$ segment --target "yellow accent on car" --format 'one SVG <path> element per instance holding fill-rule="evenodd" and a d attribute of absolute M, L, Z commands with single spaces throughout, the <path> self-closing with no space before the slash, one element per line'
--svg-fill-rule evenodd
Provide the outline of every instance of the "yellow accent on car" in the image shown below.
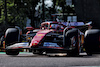
<path fill-rule="evenodd" d="M 29 36 L 28 39 L 31 39 Z"/>
<path fill-rule="evenodd" d="M 44 34 L 39 34 L 36 36 L 44 36 Z"/>
<path fill-rule="evenodd" d="M 85 43 L 84 42 L 84 35 L 82 35 L 81 40 L 81 44 Z"/>

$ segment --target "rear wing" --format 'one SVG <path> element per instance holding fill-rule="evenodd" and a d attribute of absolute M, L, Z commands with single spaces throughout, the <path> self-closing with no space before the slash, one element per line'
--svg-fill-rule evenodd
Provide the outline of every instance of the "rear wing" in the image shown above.
<path fill-rule="evenodd" d="M 68 24 L 71 28 L 71 26 L 75 27 L 80 26 L 88 26 L 92 24 L 92 22 L 89 22 L 85 24 L 84 22 L 69 22 L 71 23 L 67 22 L 61 22 L 63 25 L 68 26 Z"/>

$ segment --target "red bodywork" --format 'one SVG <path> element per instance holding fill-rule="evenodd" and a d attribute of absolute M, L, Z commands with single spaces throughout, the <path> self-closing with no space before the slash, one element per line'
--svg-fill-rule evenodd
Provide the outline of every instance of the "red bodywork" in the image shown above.
<path fill-rule="evenodd" d="M 26 27 L 27 31 L 28 29 L 29 31 L 35 29 L 32 27 Z"/>
<path fill-rule="evenodd" d="M 47 34 L 51 32 L 55 33 L 59 33 L 59 34 L 63 35 L 63 31 L 65 27 L 68 27 L 66 26 L 67 22 L 62 23 L 64 22 L 60 23 L 62 22 L 58 23 L 60 22 L 50 21 L 49 22 L 45 22 L 41 23 L 41 25 L 40 29 L 36 34 L 31 41 L 31 43 L 29 44 L 25 43 L 27 44 L 21 44 L 19 43 L 15 45 L 15 44 L 7 48 L 13 49 L 12 48 L 14 49 L 15 47 L 16 49 L 19 48 L 23 48 L 21 49 L 25 48 L 29 48 L 37 46 L 39 46 L 39 43 L 40 45 L 43 39 L 46 35 Z M 59 46 L 57 47 L 53 47 L 51 46 L 47 47 L 46 45 L 46 48 L 57 48 L 62 49 L 64 48 Z M 73 25 L 66 29 L 75 28 L 74 23 L 71 24 Z M 34 29 L 31 27 L 26 28 L 29 30 L 30 30 Z M 81 26 L 82 24 L 85 25 L 83 23 L 80 23 Z M 29 33 L 28 31 L 27 35 Z M 54 25 L 53 26 L 53 24 L 54 24 Z M 42 28 L 43 28 L 43 29 L 42 30 Z M 45 46 L 44 45 L 44 47 L 45 47 Z"/>
<path fill-rule="evenodd" d="M 41 23 L 41 27 L 46 28 L 42 30 L 42 29 L 37 32 L 36 34 L 33 38 L 31 42 L 29 47 L 33 47 L 38 46 L 38 45 L 42 40 L 45 36 L 47 34 L 50 32 L 63 32 L 64 27 L 62 30 L 52 29 L 51 28 L 51 24 L 58 24 L 60 23 L 56 22 L 52 21 L 54 22 L 45 22 Z M 60 24 L 63 26 L 66 26 L 62 24 Z M 44 26 L 47 25 L 47 27 Z"/>
<path fill-rule="evenodd" d="M 31 42 L 29 47 L 33 46 L 33 47 L 38 45 L 39 43 L 43 38 L 46 34 L 54 30 L 49 30 L 45 29 L 47 30 L 41 30 L 37 32 L 37 33 L 33 38 Z"/>

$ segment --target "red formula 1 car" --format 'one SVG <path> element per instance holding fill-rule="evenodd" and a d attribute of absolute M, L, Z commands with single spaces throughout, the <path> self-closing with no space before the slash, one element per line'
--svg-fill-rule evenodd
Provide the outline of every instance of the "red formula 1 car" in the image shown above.
<path fill-rule="evenodd" d="M 64 52 L 62 53 L 67 53 L 67 55 L 72 56 L 80 55 L 78 54 L 81 52 L 81 48 L 84 46 L 82 46 L 84 42 L 84 33 L 83 33 L 79 30 L 84 26 L 90 25 L 88 24 L 86 25 L 82 22 L 72 23 L 71 22 L 69 26 L 68 24 L 70 23 L 66 22 L 66 23 L 62 23 L 51 21 L 48 22 L 43 22 L 41 25 L 40 30 L 34 32 L 34 31 L 33 29 L 33 33 L 35 33 L 35 34 L 32 38 L 31 42 L 24 43 L 20 43 L 20 36 L 19 32 L 21 32 L 16 28 L 8 28 L 5 34 L 6 51 L 6 54 L 9 55 L 18 55 L 20 50 L 23 49 L 28 49 L 33 50 L 31 51 L 35 54 L 43 54 L 43 52 L 50 53 L 59 53 L 60 51 L 60 53 Z M 67 27 L 66 24 L 68 25 Z"/>

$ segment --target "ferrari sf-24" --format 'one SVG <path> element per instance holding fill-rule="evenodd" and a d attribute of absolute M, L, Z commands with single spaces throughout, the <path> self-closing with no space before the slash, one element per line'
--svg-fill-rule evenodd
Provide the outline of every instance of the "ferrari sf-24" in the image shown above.
<path fill-rule="evenodd" d="M 88 34 L 88 30 L 85 35 L 83 29 L 84 27 L 86 31 L 87 27 L 88 28 L 91 23 L 91 22 L 85 24 L 82 22 L 62 22 L 64 23 L 52 21 L 49 21 L 41 23 L 41 26 L 39 30 L 36 30 L 36 29 L 31 32 L 33 35 L 29 38 L 31 39 L 27 41 L 29 42 L 20 42 L 21 35 L 20 34 L 20 30 L 17 28 L 8 28 L 5 33 L 5 37 L 6 51 L 5 51 L 7 55 L 18 55 L 20 51 L 20 50 L 24 49 L 28 49 L 34 53 L 32 54 L 43 54 L 43 52 L 50 53 L 67 53 L 67 55 L 72 56 L 78 56 L 81 51 L 82 53 L 84 46 L 84 40 L 85 42 L 84 38 L 87 37 Z M 86 51 L 89 55 L 91 52 L 92 51 L 89 51 L 87 46 L 85 45 L 86 49 Z M 88 39 L 87 39 L 85 44 L 86 44 L 87 44 L 87 40 L 90 40 Z M 26 37 L 28 35 L 27 33 Z"/>

